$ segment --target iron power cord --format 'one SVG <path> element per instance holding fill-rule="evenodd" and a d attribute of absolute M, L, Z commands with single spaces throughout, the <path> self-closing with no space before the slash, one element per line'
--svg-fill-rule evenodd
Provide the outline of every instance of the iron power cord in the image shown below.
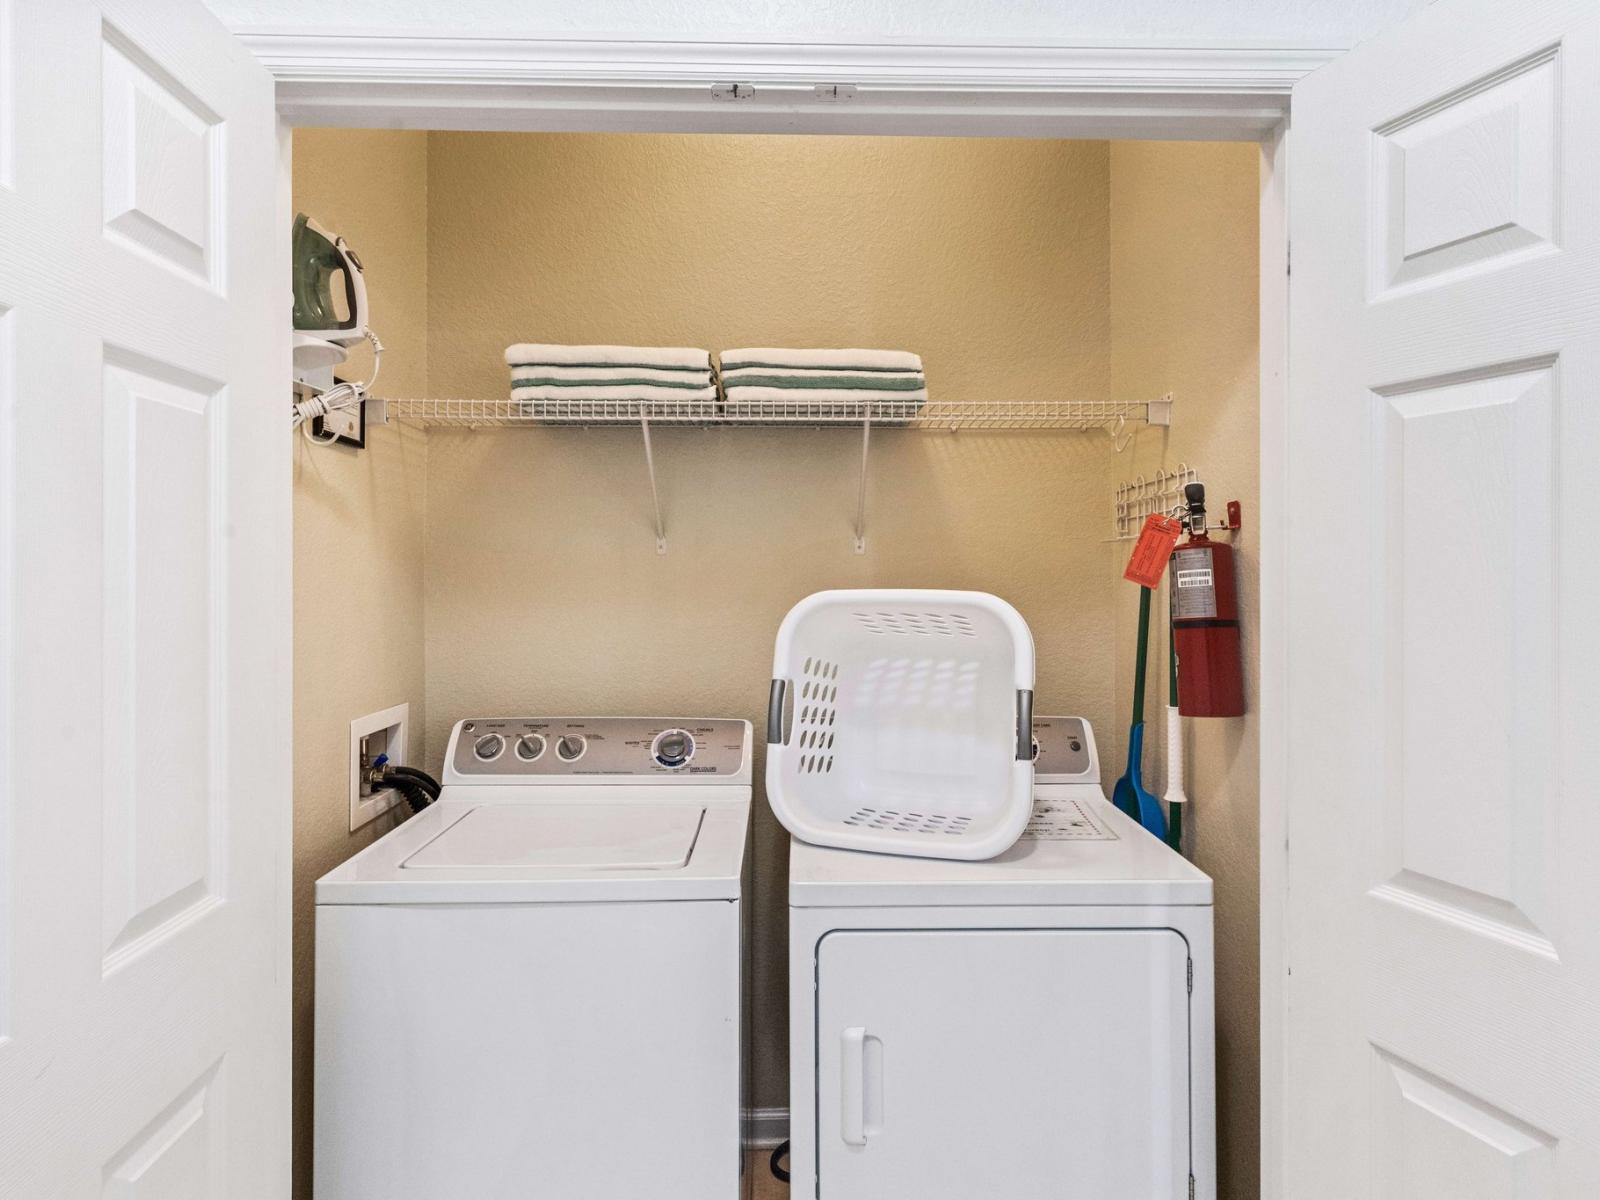
<path fill-rule="evenodd" d="M 373 347 L 373 368 L 371 378 L 365 381 L 342 382 L 292 405 L 292 428 L 298 428 L 307 439 L 315 444 L 331 444 L 337 440 L 337 435 L 331 434 L 319 437 L 312 433 L 312 421 L 329 413 L 359 407 L 367 398 L 378 377 L 384 346 L 370 328 L 363 328 L 362 333 Z"/>

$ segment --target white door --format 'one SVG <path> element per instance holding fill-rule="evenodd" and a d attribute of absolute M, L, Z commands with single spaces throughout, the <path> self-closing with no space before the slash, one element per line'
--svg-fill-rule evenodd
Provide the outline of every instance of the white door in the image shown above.
<path fill-rule="evenodd" d="M 0 0 L 0 475 L 4 492 L 0 547 L 3 724 L 0 736 L 0 1196 L 28 1200 L 278 1200 L 288 1194 L 289 436 L 286 425 L 288 238 L 276 215 L 276 122 L 270 78 L 196 0 Z"/>
<path fill-rule="evenodd" d="M 1291 310 L 1290 325 L 1288 639 L 1289 859 L 1285 1196 L 1297 1200 L 1589 1200 L 1600 1195 L 1600 793 L 1593 761 L 1600 738 L 1600 556 L 1595 550 L 1600 482 L 1600 6 L 1593 0 L 1442 0 L 1306 79 L 1294 91 L 1290 140 Z"/>
<path fill-rule="evenodd" d="M 1190 1194 L 1189 992 L 1187 943 L 1175 930 L 1030 930 L 991 931 L 870 931 L 829 933 L 820 943 L 817 961 L 817 1182 L 821 1200 L 970 1200 L 989 1196 L 1015 1200 L 1175 1200 Z"/>

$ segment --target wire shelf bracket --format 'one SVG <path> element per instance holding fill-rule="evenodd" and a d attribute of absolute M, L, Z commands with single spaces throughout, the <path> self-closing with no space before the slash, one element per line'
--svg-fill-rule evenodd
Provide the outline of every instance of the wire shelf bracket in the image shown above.
<path fill-rule="evenodd" d="M 658 555 L 665 555 L 667 547 L 664 516 L 660 498 L 650 433 L 650 423 L 647 415 L 641 414 L 640 423 L 654 517 L 656 537 L 656 551 Z"/>
<path fill-rule="evenodd" d="M 855 554 L 864 555 L 866 551 L 866 504 L 869 462 L 870 439 L 872 424 L 870 414 L 862 420 L 861 466 L 853 544 Z"/>

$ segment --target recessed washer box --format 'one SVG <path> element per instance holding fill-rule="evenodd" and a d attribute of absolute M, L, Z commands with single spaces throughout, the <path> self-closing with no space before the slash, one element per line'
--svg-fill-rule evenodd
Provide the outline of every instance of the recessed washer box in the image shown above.
<path fill-rule="evenodd" d="M 364 771 L 378 754 L 385 754 L 390 765 L 409 765 L 408 750 L 409 703 L 403 703 L 356 719 L 350 723 L 349 776 L 350 832 L 354 831 L 393 807 L 401 799 L 394 788 L 372 789 L 364 783 Z"/>

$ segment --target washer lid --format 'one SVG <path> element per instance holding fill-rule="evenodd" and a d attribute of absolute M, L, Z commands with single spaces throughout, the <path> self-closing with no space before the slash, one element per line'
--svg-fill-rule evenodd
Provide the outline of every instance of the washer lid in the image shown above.
<path fill-rule="evenodd" d="M 640 804 L 584 804 L 506 805 L 494 804 L 474 808 L 400 863 L 401 869 L 575 867 L 596 870 L 675 870 L 687 865 L 704 819 L 705 808 Z"/>
<path fill-rule="evenodd" d="M 659 900 L 738 900 L 749 825 L 750 789 L 719 784 L 702 788 L 659 786 L 539 788 L 445 786 L 443 796 L 319 879 L 315 888 L 317 905 L 652 902 Z"/>

